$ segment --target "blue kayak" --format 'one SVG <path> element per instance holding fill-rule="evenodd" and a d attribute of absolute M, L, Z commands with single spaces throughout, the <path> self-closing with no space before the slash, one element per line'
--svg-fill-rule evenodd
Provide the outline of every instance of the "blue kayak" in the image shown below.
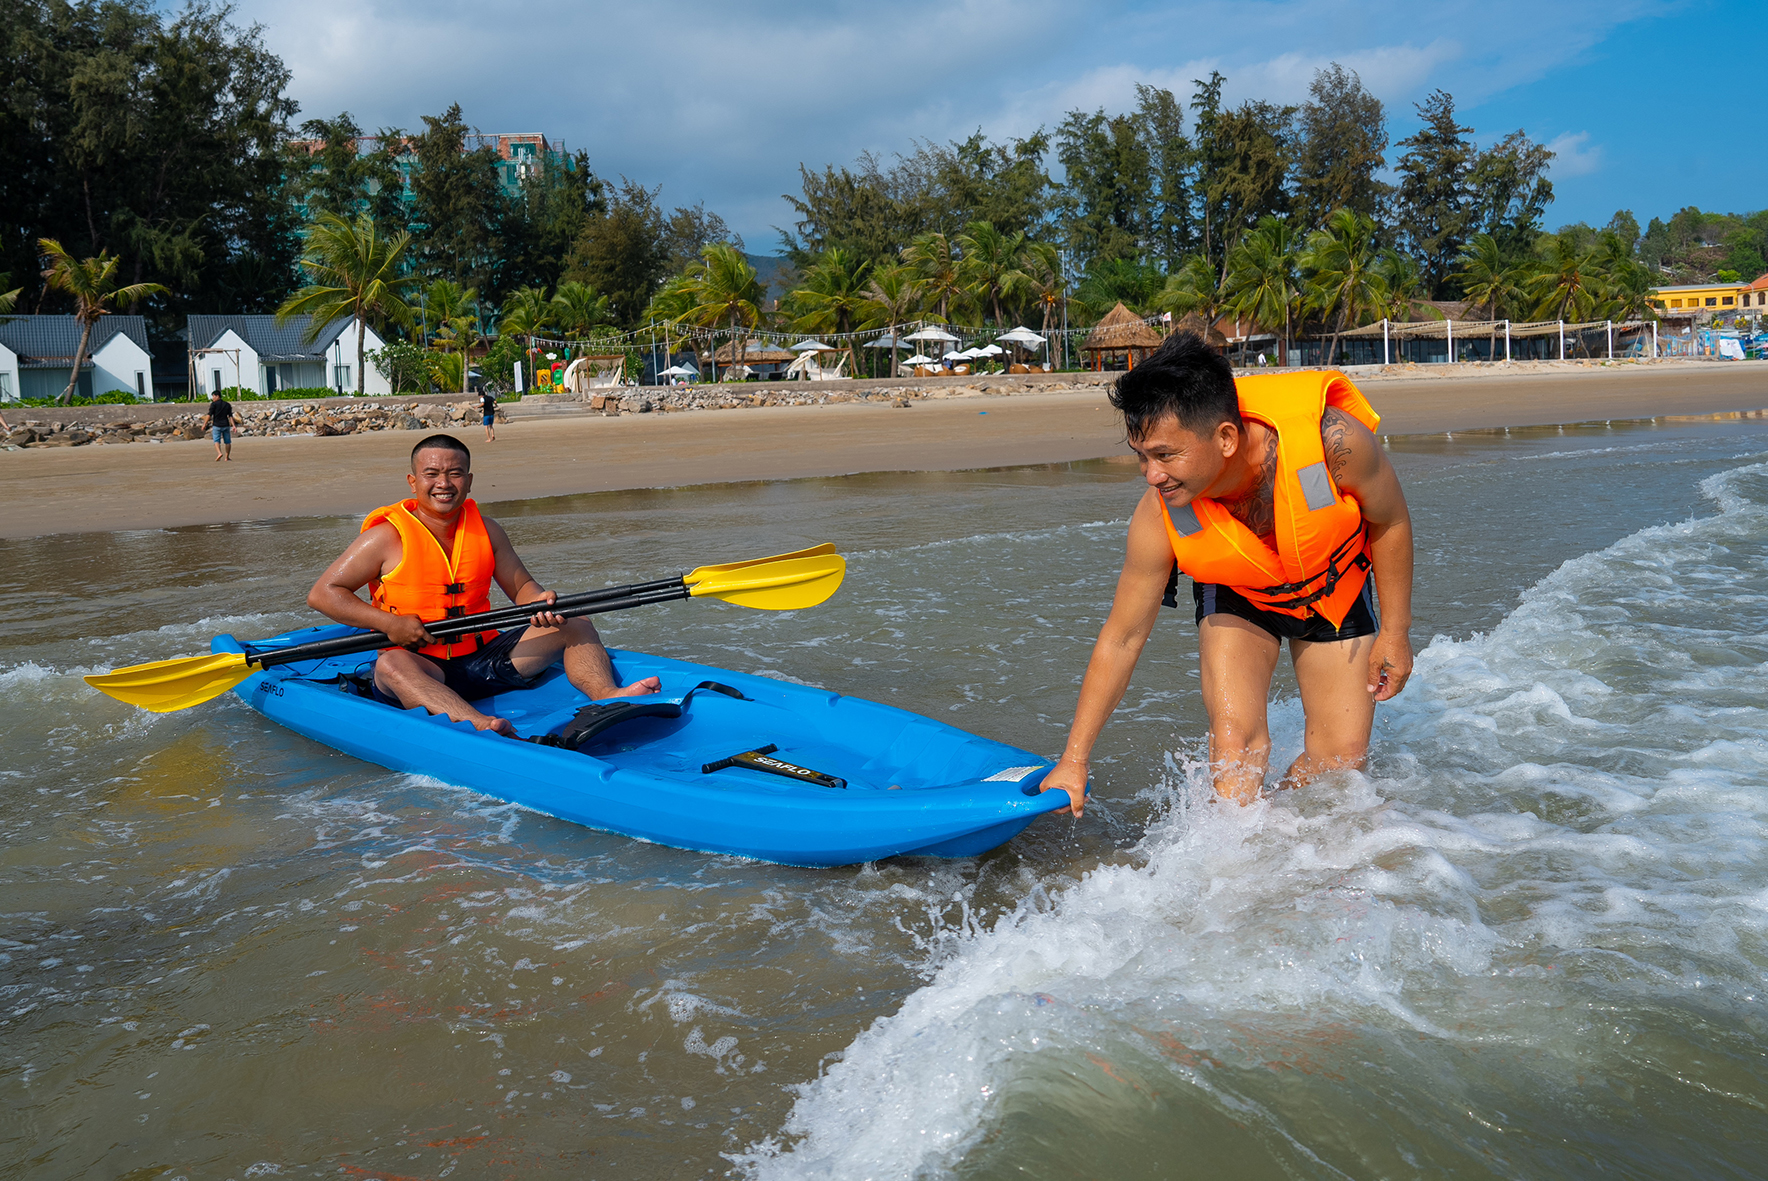
<path fill-rule="evenodd" d="M 1051 760 L 906 711 L 820 689 L 640 653 L 610 650 L 617 677 L 625 684 L 655 674 L 663 685 L 659 694 L 591 705 L 555 664 L 528 688 L 485 698 L 476 707 L 511 720 L 524 742 L 416 710 L 403 710 L 363 695 L 373 657 L 360 654 L 272 667 L 251 676 L 234 690 L 253 709 L 306 737 L 385 768 L 432 777 L 574 823 L 668 846 L 809 867 L 849 865 L 900 855 L 974 857 L 1007 842 L 1038 816 L 1067 804 L 1065 792 L 1037 793 Z M 250 645 L 254 653 L 361 633 L 336 625 L 298 630 Z M 232 635 L 213 640 L 214 653 L 246 650 Z"/>

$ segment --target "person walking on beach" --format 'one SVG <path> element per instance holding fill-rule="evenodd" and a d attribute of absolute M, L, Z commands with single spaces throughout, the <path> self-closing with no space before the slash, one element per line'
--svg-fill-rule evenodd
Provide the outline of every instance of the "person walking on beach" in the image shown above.
<path fill-rule="evenodd" d="M 482 387 L 478 391 L 481 402 L 482 422 L 485 432 L 486 442 L 495 441 L 494 427 L 497 401 L 496 395 Z"/>
<path fill-rule="evenodd" d="M 1148 486 L 1129 525 L 1126 556 L 1110 611 L 1087 666 L 1066 748 L 1040 790 L 1067 790 L 1073 815 L 1083 812 L 1091 747 L 1124 694 L 1163 601 L 1173 606 L 1180 571 L 1192 577 L 1212 779 L 1219 795 L 1247 804 L 1260 794 L 1270 753 L 1266 699 L 1283 644 L 1288 642 L 1306 717 L 1305 751 L 1288 769 L 1280 786 L 1297 788 L 1330 769 L 1363 767 L 1376 704 L 1401 692 L 1414 666 L 1410 640 L 1413 545 L 1409 512 L 1396 474 L 1373 432 L 1380 418 L 1343 374 L 1319 371 L 1235 379 L 1227 360 L 1194 334 L 1180 333 L 1119 379 L 1111 394 Z"/>
<path fill-rule="evenodd" d="M 470 703 L 494 693 L 526 688 L 562 654 L 566 679 L 593 700 L 658 692 L 661 684 L 655 676 L 621 687 L 596 630 L 587 618 L 566 618 L 545 609 L 557 599 L 528 573 L 501 526 L 483 515 L 469 495 L 472 485 L 469 448 L 450 435 L 427 436 L 414 447 L 407 481 L 413 497 L 369 513 L 357 538 L 311 587 L 307 604 L 340 624 L 379 631 L 401 647 L 381 651 L 374 666 L 373 689 L 376 699 L 408 709 L 417 707 L 505 735 L 515 734 L 510 722 L 475 709 Z M 537 607 L 528 624 L 439 642 L 424 627 L 425 622 L 490 610 L 489 589 L 494 580 L 515 604 Z M 356 592 L 369 587 L 372 601 L 364 602 Z"/>
<path fill-rule="evenodd" d="M 220 395 L 219 391 L 212 391 L 205 419 L 209 427 L 216 449 L 216 462 L 231 460 L 231 425 L 234 413 L 232 405 Z"/>

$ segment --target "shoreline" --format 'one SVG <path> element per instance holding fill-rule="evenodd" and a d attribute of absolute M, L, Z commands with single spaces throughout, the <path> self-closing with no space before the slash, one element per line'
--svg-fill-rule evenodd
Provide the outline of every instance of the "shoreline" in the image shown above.
<path fill-rule="evenodd" d="M 1057 392 L 1002 393 L 941 389 L 942 397 L 899 402 L 859 401 L 716 411 L 522 418 L 497 426 L 498 442 L 486 444 L 476 423 L 450 428 L 475 451 L 476 497 L 485 504 L 592 492 L 852 475 L 871 472 L 965 470 L 1097 459 L 1124 454 L 1121 430 L 1100 386 Z M 208 440 L 15 450 L 0 455 L 0 493 L 10 509 L 0 520 L 0 539 L 359 514 L 404 495 L 402 472 L 416 431 L 390 430 L 327 438 L 310 435 L 236 438 L 234 463 L 216 463 Z M 1383 415 L 1383 436 L 1753 413 L 1768 408 L 1768 362 L 1566 363 L 1488 365 L 1463 373 L 1417 372 L 1446 366 L 1392 366 L 1382 373 L 1351 372 Z"/>

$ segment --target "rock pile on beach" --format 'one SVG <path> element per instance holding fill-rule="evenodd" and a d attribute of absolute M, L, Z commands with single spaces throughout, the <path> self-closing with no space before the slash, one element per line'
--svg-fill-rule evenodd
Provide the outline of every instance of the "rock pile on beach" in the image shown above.
<path fill-rule="evenodd" d="M 476 399 L 449 404 L 367 402 L 319 407 L 301 403 L 234 403 L 235 417 L 232 433 L 236 438 L 307 434 L 321 437 L 346 435 L 365 431 L 442 429 L 477 421 L 479 404 Z M 157 443 L 208 438 L 204 409 L 147 422 L 124 419 L 105 423 L 74 421 L 56 417 L 54 408 L 32 409 L 42 417 L 23 418 L 3 441 L 10 447 L 56 447 L 143 442 Z"/>
<path fill-rule="evenodd" d="M 1008 377 L 981 376 L 966 384 L 931 387 L 924 384 L 880 385 L 869 383 L 859 390 L 838 382 L 819 383 L 815 388 L 773 386 L 768 383 L 739 383 L 630 388 L 587 397 L 590 409 L 608 414 L 662 412 L 870 402 L 906 406 L 915 400 L 1069 391 L 1094 388 L 1100 383 L 1089 375 L 1077 374 L 1075 382 L 1040 382 L 1035 385 Z"/>

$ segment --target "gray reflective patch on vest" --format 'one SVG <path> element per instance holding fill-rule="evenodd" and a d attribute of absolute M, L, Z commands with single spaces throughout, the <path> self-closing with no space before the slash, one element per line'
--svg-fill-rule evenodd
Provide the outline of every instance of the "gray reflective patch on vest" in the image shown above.
<path fill-rule="evenodd" d="M 1297 473 L 1308 509 L 1315 511 L 1333 506 L 1338 500 L 1324 461 L 1299 469 Z"/>
<path fill-rule="evenodd" d="M 1201 532 L 1203 527 L 1190 504 L 1177 507 L 1167 505 L 1167 511 L 1174 530 L 1180 536 L 1190 536 Z"/>

